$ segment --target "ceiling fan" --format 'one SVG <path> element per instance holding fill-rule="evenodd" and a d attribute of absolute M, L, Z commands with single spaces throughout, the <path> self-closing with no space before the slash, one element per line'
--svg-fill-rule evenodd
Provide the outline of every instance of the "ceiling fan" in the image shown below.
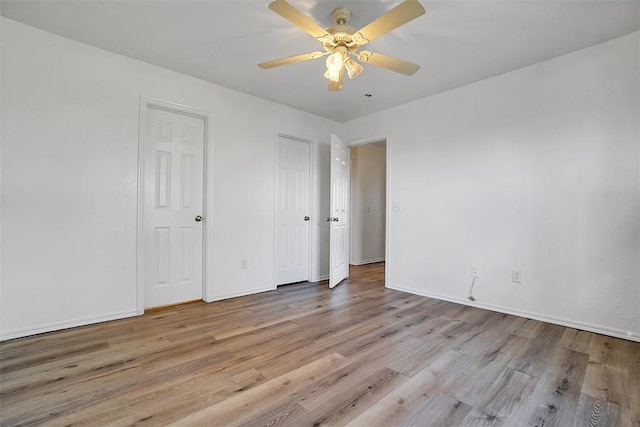
<path fill-rule="evenodd" d="M 321 42 L 324 50 L 269 61 L 258 64 L 260 68 L 267 69 L 279 66 L 318 58 L 328 55 L 326 62 L 327 69 L 324 75 L 329 81 L 329 90 L 341 90 L 343 86 L 343 80 L 345 71 L 350 79 L 357 77 L 365 68 L 353 58 L 361 62 L 381 67 L 409 76 L 413 75 L 420 67 L 416 64 L 365 50 L 357 51 L 361 46 L 424 14 L 425 10 L 418 0 L 405 0 L 397 6 L 356 32 L 354 28 L 347 25 L 351 17 L 350 9 L 340 7 L 333 10 L 332 17 L 336 25 L 325 30 L 309 17 L 292 6 L 285 0 L 276 0 L 269 4 L 270 9 L 306 32 Z"/>

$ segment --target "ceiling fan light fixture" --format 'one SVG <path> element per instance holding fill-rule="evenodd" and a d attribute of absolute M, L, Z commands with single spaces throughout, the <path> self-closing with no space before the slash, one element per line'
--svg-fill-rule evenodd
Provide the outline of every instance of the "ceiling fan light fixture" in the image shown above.
<path fill-rule="evenodd" d="M 343 59 L 343 55 L 342 53 L 337 51 L 328 56 L 326 61 L 326 65 L 328 70 L 334 72 L 339 72 L 343 65 L 344 60 Z"/>
<path fill-rule="evenodd" d="M 324 74 L 324 77 L 329 80 L 337 83 L 340 79 L 340 69 L 336 70 L 327 69 Z"/>
<path fill-rule="evenodd" d="M 348 75 L 349 79 L 353 79 L 359 75 L 361 74 L 364 69 L 362 65 L 350 58 L 345 61 L 345 65 Z"/>

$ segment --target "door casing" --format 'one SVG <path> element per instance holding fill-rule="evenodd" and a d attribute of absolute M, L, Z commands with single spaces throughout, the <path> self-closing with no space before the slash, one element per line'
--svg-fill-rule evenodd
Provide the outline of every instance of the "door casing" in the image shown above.
<path fill-rule="evenodd" d="M 212 114 L 183 105 L 144 96 L 141 95 L 139 105 L 138 165 L 137 199 L 138 203 L 137 209 L 136 274 L 136 305 L 138 315 L 144 314 L 144 279 L 143 258 L 144 206 L 144 191 L 145 187 L 144 168 L 145 129 L 147 128 L 147 108 L 153 108 L 194 117 L 204 120 L 204 163 L 203 204 L 204 208 L 203 235 L 203 288 L 202 293 L 204 301 L 208 302 L 212 301 L 213 293 L 213 287 L 208 272 L 212 272 L 212 261 L 206 256 L 208 251 L 213 251 L 213 194 L 213 141 Z"/>

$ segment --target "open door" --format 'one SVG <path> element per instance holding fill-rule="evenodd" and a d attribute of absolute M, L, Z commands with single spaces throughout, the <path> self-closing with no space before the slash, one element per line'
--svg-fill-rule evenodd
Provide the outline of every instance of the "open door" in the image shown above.
<path fill-rule="evenodd" d="M 331 134 L 331 156 L 330 179 L 331 184 L 330 205 L 330 215 L 327 219 L 330 225 L 330 258 L 329 287 L 333 288 L 349 275 L 349 232 L 348 228 L 349 220 L 348 214 L 349 151 L 346 145 L 336 136 Z"/>

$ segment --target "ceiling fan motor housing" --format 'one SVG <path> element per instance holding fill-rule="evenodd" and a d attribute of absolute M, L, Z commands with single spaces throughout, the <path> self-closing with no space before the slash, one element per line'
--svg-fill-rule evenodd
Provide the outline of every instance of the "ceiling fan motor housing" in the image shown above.
<path fill-rule="evenodd" d="M 333 20 L 336 22 L 336 25 L 326 30 L 332 36 L 332 40 L 324 43 L 323 44 L 324 49 L 329 52 L 333 52 L 337 46 L 342 46 L 346 47 L 348 52 L 351 53 L 355 51 L 358 47 L 354 42 L 353 35 L 356 31 L 353 27 L 347 25 L 351 17 L 351 11 L 347 8 L 339 7 L 333 10 L 332 15 Z"/>

